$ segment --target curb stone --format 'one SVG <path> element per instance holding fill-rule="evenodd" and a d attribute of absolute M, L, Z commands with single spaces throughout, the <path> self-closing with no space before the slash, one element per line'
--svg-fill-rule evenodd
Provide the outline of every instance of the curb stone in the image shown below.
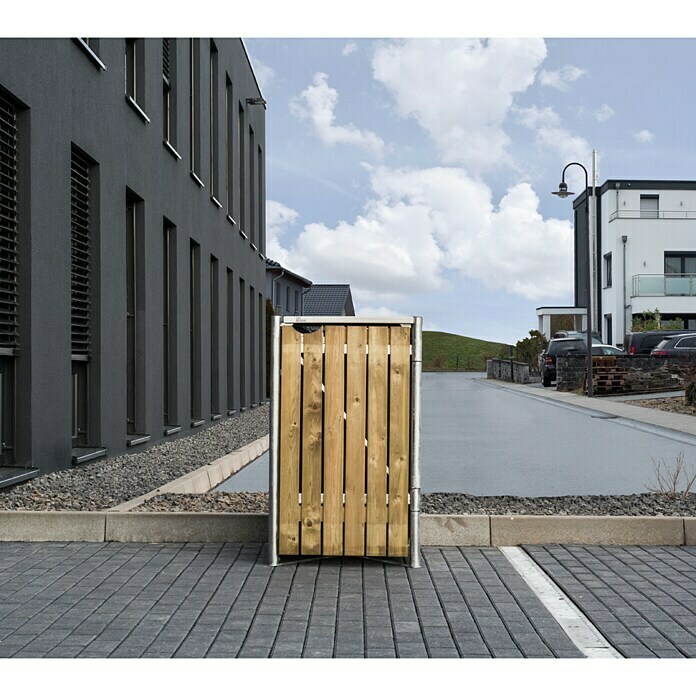
<path fill-rule="evenodd" d="M 50 511 L 0 511 L 0 541 L 24 542 L 39 541 L 73 542 L 135 541 L 147 543 L 182 542 L 267 542 L 268 518 L 266 513 L 125 512 L 108 510 L 100 512 Z M 512 546 L 530 544 L 649 545 L 681 545 L 696 546 L 696 517 L 649 517 L 571 516 L 429 515 L 424 513 L 421 517 L 422 546 Z"/>

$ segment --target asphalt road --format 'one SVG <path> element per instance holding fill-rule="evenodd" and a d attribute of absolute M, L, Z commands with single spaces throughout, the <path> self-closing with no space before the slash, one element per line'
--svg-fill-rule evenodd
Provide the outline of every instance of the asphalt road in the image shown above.
<path fill-rule="evenodd" d="M 672 463 L 679 452 L 684 452 L 687 464 L 696 465 L 696 439 L 677 435 L 673 438 L 663 430 L 629 426 L 628 421 L 593 417 L 587 410 L 567 408 L 554 403 L 490 385 L 481 373 L 424 373 L 422 385 L 422 488 L 424 492 L 464 492 L 477 495 L 506 495 L 539 496 L 641 493 L 654 484 L 653 458 Z M 217 490 L 259 491 L 268 489 L 268 459 L 266 455 L 223 484 Z"/>

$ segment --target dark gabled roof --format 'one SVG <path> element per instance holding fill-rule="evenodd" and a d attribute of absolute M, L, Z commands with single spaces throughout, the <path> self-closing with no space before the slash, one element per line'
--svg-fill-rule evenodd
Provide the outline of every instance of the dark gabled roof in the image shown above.
<path fill-rule="evenodd" d="M 273 272 L 280 271 L 284 271 L 286 275 L 292 276 L 296 279 L 302 284 L 308 286 L 308 287 L 312 285 L 312 281 L 311 281 L 284 267 L 278 262 L 274 260 L 267 257 L 266 260 L 266 270 Z"/>
<path fill-rule="evenodd" d="M 349 284 L 316 284 L 303 292 L 303 312 L 305 316 L 354 316 L 355 312 Z"/>

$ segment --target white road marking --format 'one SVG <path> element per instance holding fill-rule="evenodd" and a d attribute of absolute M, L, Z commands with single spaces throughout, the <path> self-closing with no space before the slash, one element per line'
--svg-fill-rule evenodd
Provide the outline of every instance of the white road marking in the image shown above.
<path fill-rule="evenodd" d="M 604 637 L 572 601 L 524 550 L 518 547 L 498 547 L 501 551 L 556 620 L 579 650 L 588 658 L 619 658 L 623 657 Z"/>

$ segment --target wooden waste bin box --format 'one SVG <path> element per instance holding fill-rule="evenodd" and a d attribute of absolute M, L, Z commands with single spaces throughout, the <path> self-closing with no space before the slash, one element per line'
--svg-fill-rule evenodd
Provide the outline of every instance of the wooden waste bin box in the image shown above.
<path fill-rule="evenodd" d="M 269 514 L 269 564 L 278 565 L 281 557 L 342 556 L 407 559 L 412 567 L 418 567 L 420 478 L 419 469 L 420 427 L 420 390 L 422 351 L 422 319 L 418 317 L 275 317 L 273 322 Z"/>

